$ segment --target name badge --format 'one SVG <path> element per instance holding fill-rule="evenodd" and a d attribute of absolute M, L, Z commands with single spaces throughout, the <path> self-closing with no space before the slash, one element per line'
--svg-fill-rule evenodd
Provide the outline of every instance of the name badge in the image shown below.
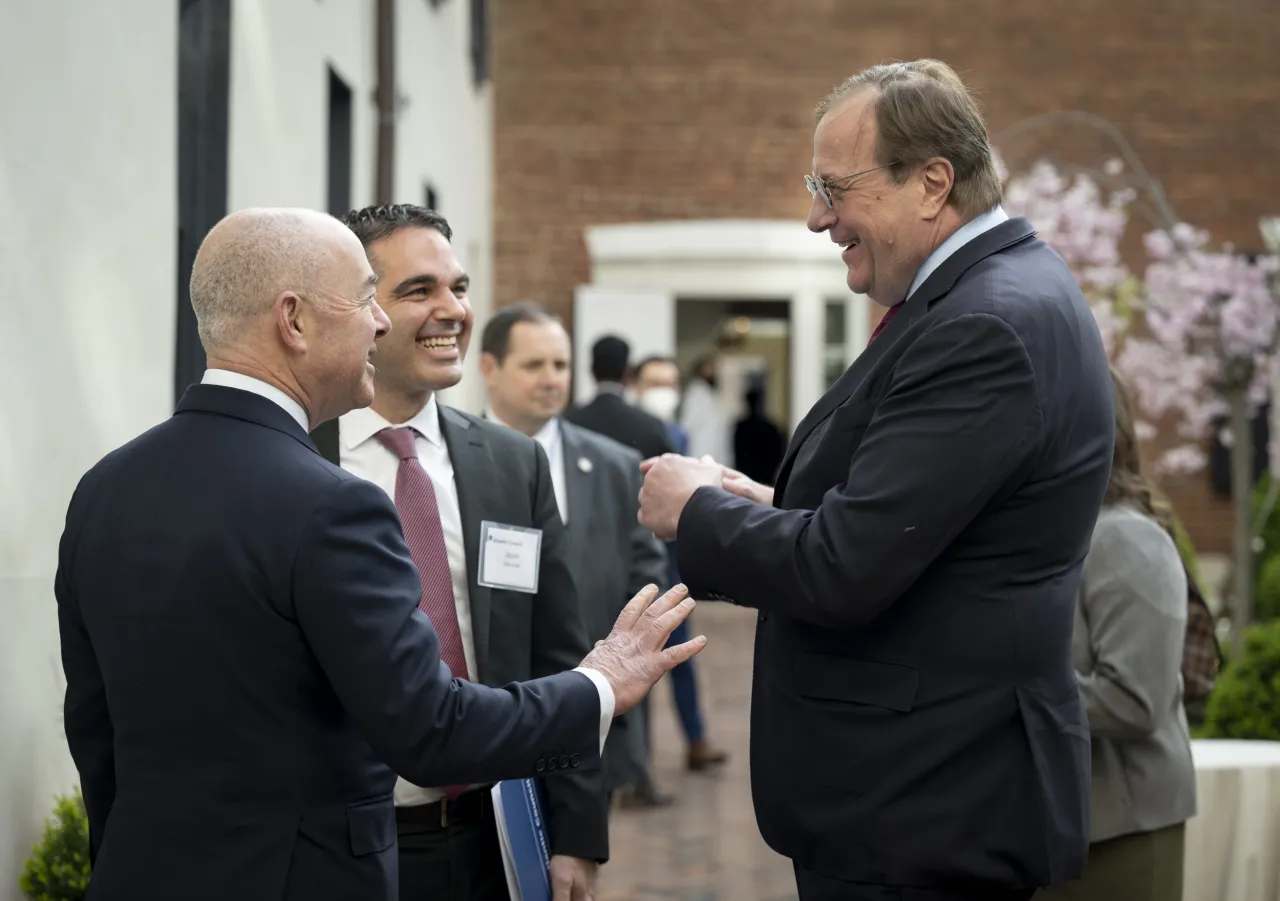
<path fill-rule="evenodd" d="M 481 546 L 478 584 L 485 587 L 531 593 L 537 593 L 542 533 L 540 529 L 505 525 L 483 520 L 481 524 Z"/>

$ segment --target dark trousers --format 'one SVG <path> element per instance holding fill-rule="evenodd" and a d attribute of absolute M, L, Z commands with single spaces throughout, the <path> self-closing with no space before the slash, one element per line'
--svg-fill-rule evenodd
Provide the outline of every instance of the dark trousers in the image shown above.
<path fill-rule="evenodd" d="M 437 803 L 418 807 L 398 807 L 396 811 L 399 852 L 399 901 L 510 901 L 489 789 L 474 789 L 451 803 L 442 822 L 441 805 Z"/>
<path fill-rule="evenodd" d="M 682 730 L 687 744 L 694 744 L 704 739 L 704 728 L 699 703 L 695 663 L 692 659 L 674 667 L 669 674 L 673 696 Z M 689 620 L 687 619 L 674 629 L 666 646 L 684 643 L 692 638 Z"/>
<path fill-rule="evenodd" d="M 1082 877 L 1078 880 L 1044 889 L 1036 896 L 1037 901 L 1181 901 L 1183 894 L 1185 823 L 1161 829 L 1123 836 L 1091 844 Z"/>
<path fill-rule="evenodd" d="M 966 890 L 932 889 L 891 886 L 849 882 L 825 876 L 803 869 L 797 865 L 795 869 L 799 901 L 1030 901 L 1035 890 L 970 889 Z"/>

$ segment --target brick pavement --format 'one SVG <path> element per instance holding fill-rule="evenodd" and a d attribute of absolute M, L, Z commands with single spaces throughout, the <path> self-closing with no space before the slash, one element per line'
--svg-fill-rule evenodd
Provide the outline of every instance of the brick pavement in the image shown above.
<path fill-rule="evenodd" d="M 657 685 L 652 701 L 656 771 L 660 787 L 678 798 L 674 806 L 650 811 L 615 811 L 611 821 L 612 861 L 602 869 L 598 901 L 792 901 L 796 898 L 790 863 L 767 847 L 758 833 L 750 798 L 747 752 L 750 674 L 755 617 L 752 611 L 704 601 L 694 614 L 695 631 L 706 634 L 710 643 L 698 659 L 701 696 L 710 739 L 730 752 L 733 758 L 716 774 L 690 773 L 683 768 L 683 743 L 668 684 Z"/>

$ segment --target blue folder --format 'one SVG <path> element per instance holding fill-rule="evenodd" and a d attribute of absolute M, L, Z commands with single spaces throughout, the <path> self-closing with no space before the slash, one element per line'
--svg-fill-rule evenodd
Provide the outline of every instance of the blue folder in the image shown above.
<path fill-rule="evenodd" d="M 550 901 L 549 865 L 550 853 L 540 780 L 532 779 L 501 781 L 493 787 L 492 792 L 507 879 L 512 901 Z"/>

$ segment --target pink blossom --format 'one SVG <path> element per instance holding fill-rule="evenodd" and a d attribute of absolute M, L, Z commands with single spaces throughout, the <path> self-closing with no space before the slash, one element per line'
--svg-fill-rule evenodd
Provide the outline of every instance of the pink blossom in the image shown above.
<path fill-rule="evenodd" d="M 1134 278 L 1119 253 L 1135 193 L 1127 189 L 1106 193 L 1094 178 L 1082 172 L 1069 177 L 1046 160 L 1010 177 L 1001 159 L 997 166 L 1005 185 L 1004 206 L 1009 212 L 1024 215 L 1073 272 L 1091 306 L 1105 346 L 1147 418 L 1173 422 L 1175 443 L 1158 461 L 1165 472 L 1185 472 L 1204 466 L 1203 442 L 1227 411 L 1227 396 L 1243 395 L 1252 409 L 1265 402 L 1273 379 L 1280 375 L 1280 300 L 1276 293 L 1280 256 L 1264 256 L 1250 262 L 1228 246 L 1212 250 L 1208 233 L 1185 222 L 1143 236 L 1149 262 L 1140 283 Z M 1140 337 L 1128 333 L 1130 313 L 1141 315 L 1146 329 Z M 1112 159 L 1102 168 L 1107 177 L 1119 176 L 1124 166 Z M 1144 421 L 1140 427 L 1144 441 L 1154 436 L 1154 427 Z"/>
<path fill-rule="evenodd" d="M 1252 412 L 1267 399 L 1272 378 L 1276 375 L 1280 304 L 1270 280 L 1280 262 L 1272 256 L 1251 261 L 1229 250 L 1207 250 L 1208 233 L 1181 223 L 1169 231 L 1147 234 L 1144 242 L 1152 260 L 1145 273 L 1143 314 L 1150 338 L 1131 338 L 1115 361 L 1145 412 L 1153 417 L 1175 416 L 1177 435 L 1189 442 L 1202 445 L 1217 418 L 1226 415 L 1226 397 L 1242 393 Z M 1189 446 L 1172 448 L 1160 465 L 1186 469 L 1197 457 Z"/>
<path fill-rule="evenodd" d="M 1009 212 L 1025 216 L 1036 229 L 1039 237 L 1055 249 L 1067 264 L 1090 299 L 1107 296 L 1130 277 L 1120 254 L 1119 245 L 1128 223 L 1128 207 L 1133 199 L 1133 191 L 1126 189 L 1105 195 L 1096 181 L 1083 172 L 1069 180 L 1051 163 L 1039 160 L 1026 172 L 1011 179 L 1006 186 L 1003 205 Z"/>

